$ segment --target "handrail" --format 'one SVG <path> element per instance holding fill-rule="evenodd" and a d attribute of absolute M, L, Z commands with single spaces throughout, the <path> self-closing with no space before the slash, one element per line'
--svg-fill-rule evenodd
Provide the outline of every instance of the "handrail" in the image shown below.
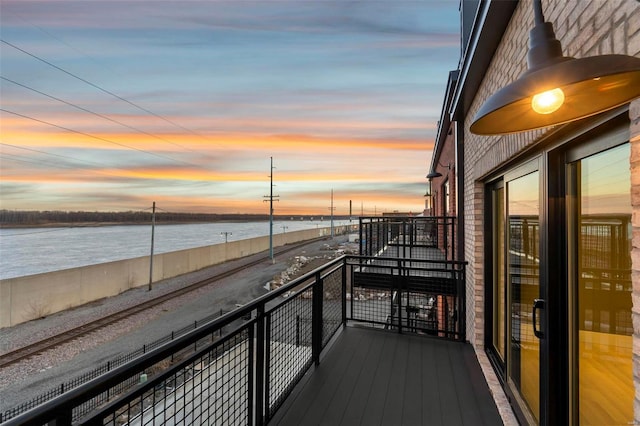
<path fill-rule="evenodd" d="M 467 261 L 452 260 L 448 260 L 442 259 L 443 260 L 425 259 L 410 258 L 394 257 L 374 256 L 358 255 L 345 255 L 346 258 L 351 259 L 356 259 L 382 261 L 399 262 L 397 261 L 414 263 L 437 264 L 460 265 L 468 265 Z"/>
<path fill-rule="evenodd" d="M 221 366 L 232 369 L 241 364 L 246 370 L 238 380 L 248 387 L 247 394 L 238 393 L 236 397 L 243 399 L 249 423 L 259 425 L 266 422 L 309 367 L 319 362 L 321 352 L 333 334 L 348 320 L 380 325 L 379 318 L 353 317 L 354 304 L 367 303 L 354 298 L 356 290 L 353 277 L 362 267 L 392 269 L 375 278 L 374 288 L 392 293 L 405 292 L 403 297 L 414 298 L 418 291 L 428 298 L 443 285 L 440 295 L 442 307 L 432 313 L 442 316 L 442 327 L 432 325 L 435 317 L 425 319 L 410 317 L 402 311 L 404 303 L 401 297 L 390 304 L 377 304 L 391 310 L 392 320 L 388 325 L 401 332 L 428 328 L 438 335 L 450 338 L 464 338 L 464 306 L 458 296 L 462 292 L 466 262 L 454 261 L 343 255 L 240 307 L 215 319 L 37 407 L 3 423 L 7 425 L 41 424 L 53 421 L 57 424 L 71 424 L 79 418 L 102 424 L 101 418 L 114 417 L 118 408 L 144 396 L 145 392 L 153 391 L 158 384 L 166 387 L 165 380 L 175 379 L 180 371 L 184 372 L 191 364 L 224 352 L 227 342 L 242 342 L 240 363 Z M 156 375 L 151 376 L 146 383 L 136 384 L 129 388 L 121 386 L 125 383 L 136 383 L 138 376 L 156 364 L 192 346 L 196 347 L 191 354 Z M 239 320 L 243 321 L 223 337 L 198 349 L 198 342 L 213 335 L 223 328 Z M 74 410 L 89 402 L 94 405 L 100 398 L 106 404 L 86 416 Z M 406 287 L 418 274 L 421 280 L 432 278 L 433 282 L 420 289 L 420 282 Z M 121 393 L 111 402 L 104 395 L 117 387 Z M 427 272 L 442 272 L 453 275 L 446 281 Z M 363 261 L 393 262 L 393 265 L 362 264 Z M 139 408 L 141 416 L 149 406 L 141 401 Z M 286 299 L 272 303 L 285 293 L 290 293 Z M 347 315 L 347 303 L 351 303 L 351 315 Z M 289 364 L 296 364 L 295 371 L 290 371 Z M 404 271 L 416 271 L 416 275 L 409 275 Z M 386 279 L 387 288 L 380 286 Z M 163 398 L 172 394 L 165 391 Z M 273 383 L 270 375 L 275 375 Z M 137 411 L 131 410 L 135 417 Z"/>
<path fill-rule="evenodd" d="M 334 266 L 343 263 L 347 256 L 343 255 L 282 286 L 239 307 L 187 333 L 136 358 L 131 361 L 112 370 L 38 406 L 1 424 L 6 425 L 41 424 L 53 419 L 59 412 L 69 411 L 80 401 L 85 402 L 107 391 L 116 385 L 131 377 L 135 373 L 141 372 L 175 353 L 179 350 L 197 342 L 207 336 L 261 308 L 263 312 L 269 312 L 265 308 L 269 302 L 294 289 L 317 274 Z M 295 292 L 296 295 L 307 290 L 313 286 L 314 281 Z M 65 423 L 71 423 L 70 419 L 66 419 Z M 234 334 L 237 329 L 229 333 Z"/>

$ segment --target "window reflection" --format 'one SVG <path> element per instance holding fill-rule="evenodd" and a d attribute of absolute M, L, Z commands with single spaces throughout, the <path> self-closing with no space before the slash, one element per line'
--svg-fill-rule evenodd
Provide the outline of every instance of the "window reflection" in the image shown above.
<path fill-rule="evenodd" d="M 540 293 L 539 287 L 539 171 L 508 182 L 508 258 L 509 266 L 508 275 L 510 290 L 511 319 L 510 336 L 511 363 L 510 376 L 535 417 L 539 419 L 539 357 L 540 353 L 539 340 L 534 334 L 532 317 L 533 303 Z"/>
<path fill-rule="evenodd" d="M 628 424 L 633 421 L 633 405 L 634 393 L 632 369 L 631 268 L 631 218 L 629 148 L 627 144 L 576 162 L 575 168 L 578 181 L 578 196 L 579 232 L 577 232 L 578 280 L 577 322 L 578 326 L 578 388 L 580 424 Z"/>

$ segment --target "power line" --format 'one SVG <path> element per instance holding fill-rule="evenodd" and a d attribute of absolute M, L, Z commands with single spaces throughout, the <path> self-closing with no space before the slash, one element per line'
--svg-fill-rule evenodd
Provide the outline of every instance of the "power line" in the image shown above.
<path fill-rule="evenodd" d="M 13 44 L 2 39 L 0 39 L 1 42 L 27 55 L 52 67 L 95 88 L 128 104 L 144 112 L 162 120 L 172 125 L 190 133 L 206 139 L 204 136 L 173 121 L 154 112 L 132 102 L 127 99 L 99 86 L 56 65 Z"/>
<path fill-rule="evenodd" d="M 29 159 L 28 157 L 22 157 L 18 155 L 4 153 L 6 154 L 0 154 L 0 158 L 2 158 L 6 161 L 10 161 L 31 164 L 40 165 L 44 165 L 48 167 L 52 167 L 61 169 L 72 170 L 84 170 L 89 172 L 101 174 L 109 176 L 119 176 L 119 175 L 101 170 L 94 169 L 94 168 L 74 166 L 69 164 L 66 165 L 62 164 L 53 163 L 45 161 L 33 159 Z M 48 155 L 56 155 L 54 154 L 49 154 L 45 152 L 42 152 L 43 154 Z M 123 169 L 119 169 L 119 170 L 127 171 Z M 7 144 L 0 143 L 0 144 L 5 145 Z"/>
<path fill-rule="evenodd" d="M 68 43 L 66 41 L 59 37 L 46 30 L 42 27 L 33 23 L 32 21 L 26 19 L 21 15 L 14 12 L 10 12 L 2 11 L 9 16 L 13 16 L 32 26 L 49 37 L 63 44 L 78 53 L 89 59 L 100 67 L 109 69 L 116 74 L 120 74 L 116 72 L 105 63 L 98 61 L 93 57 L 87 54 L 87 53 Z"/>
<path fill-rule="evenodd" d="M 90 110 L 72 103 L 63 99 L 61 99 L 31 87 L 2 76 L 0 76 L 0 79 L 21 87 L 67 105 L 80 110 L 117 124 L 145 135 L 149 136 L 178 147 L 187 150 L 194 152 L 198 152 L 182 145 L 178 144 L 156 135 L 150 133 L 135 127 L 111 118 L 102 114 Z"/>
<path fill-rule="evenodd" d="M 23 150 L 29 151 L 41 154 L 52 156 L 87 164 L 100 167 L 104 166 L 101 164 L 78 159 L 73 157 L 52 153 L 22 146 L 14 145 L 2 142 L 0 142 L 0 145 Z M 65 166 L 55 163 L 51 164 L 58 167 L 66 168 Z"/>
<path fill-rule="evenodd" d="M 56 154 L 25 147 L 0 142 L 0 145 L 23 150 L 74 161 L 80 163 L 85 163 L 85 166 L 79 166 L 68 164 L 52 163 L 47 161 L 39 160 L 27 157 L 27 159 L 16 154 L 0 153 L 0 157 L 6 157 L 6 161 L 23 162 L 21 163 L 39 164 L 62 169 L 79 170 L 84 170 L 95 173 L 113 176 L 118 176 L 116 174 L 93 168 L 87 167 L 86 165 L 92 166 L 103 167 L 103 165 L 96 163 L 85 161 L 72 157 Z M 113 169 L 125 171 L 128 170 L 116 167 L 112 167 Z M 11 158 L 5 156 L 15 157 Z"/>
<path fill-rule="evenodd" d="M 0 153 L 0 157 L 6 161 L 13 161 L 31 164 L 42 165 L 49 166 L 47 167 L 52 167 L 71 168 L 71 166 L 63 166 L 55 164 L 50 162 L 32 159 L 25 159 L 19 155 L 11 154 L 4 154 Z"/>
<path fill-rule="evenodd" d="M 27 119 L 64 130 L 70 132 L 92 138 L 98 140 L 116 145 L 137 151 L 175 162 L 181 163 L 195 167 L 200 167 L 194 164 L 152 152 L 130 146 L 104 138 L 62 126 L 42 120 L 2 108 L 0 108 L 0 111 L 4 112 Z"/>
<path fill-rule="evenodd" d="M 105 167 L 105 165 L 84 160 L 78 159 L 73 157 L 57 154 L 26 147 L 14 145 L 2 142 L 0 142 L 0 146 L 5 146 L 37 153 L 40 154 L 56 157 L 85 164 L 85 166 L 77 166 L 69 164 L 67 165 L 55 163 L 50 163 L 46 161 L 31 159 L 7 158 L 8 161 L 15 161 L 27 163 L 40 164 L 58 168 L 75 170 L 73 169 L 86 170 L 90 172 L 111 176 L 118 176 L 120 175 L 86 166 Z M 106 166 L 113 169 L 128 172 L 129 170 L 113 166 Z M 18 155 L 5 153 L 0 155 L 7 155 L 16 157 L 20 157 Z"/>

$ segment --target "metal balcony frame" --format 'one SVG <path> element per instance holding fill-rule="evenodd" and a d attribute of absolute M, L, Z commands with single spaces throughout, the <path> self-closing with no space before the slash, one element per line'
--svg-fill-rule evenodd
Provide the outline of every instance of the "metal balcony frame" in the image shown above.
<path fill-rule="evenodd" d="M 7 425 L 118 424 L 125 418 L 129 424 L 166 414 L 167 400 L 178 400 L 178 388 L 182 387 L 180 403 L 191 408 L 183 410 L 183 415 L 194 419 L 200 416 L 225 416 L 225 424 L 265 425 L 269 421 L 307 371 L 320 362 L 320 357 L 332 336 L 349 322 L 356 322 L 374 327 L 390 329 L 399 333 L 417 333 L 464 341 L 464 296 L 465 264 L 461 262 L 355 256 L 342 256 L 276 290 L 214 320 L 44 404 L 3 423 Z M 205 405 L 194 408 L 195 398 L 207 398 L 207 404 L 217 404 L 208 398 L 217 395 L 210 378 L 202 373 L 234 350 L 240 353 L 237 360 L 229 355 L 234 364 L 222 367 L 232 369 L 221 385 L 236 391 L 234 398 L 220 414 Z M 430 317 L 422 321 L 417 315 L 419 309 L 418 298 L 443 301 L 434 312 L 443 318 L 442 325 L 434 326 Z M 175 357 L 175 362 L 155 373 L 154 367 Z M 378 300 L 362 299 L 364 294 L 375 294 Z M 189 386 L 195 390 L 198 385 L 201 392 L 187 395 Z M 222 328 L 234 330 L 219 338 Z M 178 358 L 186 349 L 190 349 L 188 354 Z M 236 412 L 231 410 L 237 401 Z"/>

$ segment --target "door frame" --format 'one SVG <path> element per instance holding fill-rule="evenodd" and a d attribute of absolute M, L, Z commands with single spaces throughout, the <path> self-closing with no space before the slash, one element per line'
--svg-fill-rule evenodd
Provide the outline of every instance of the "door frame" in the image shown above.
<path fill-rule="evenodd" d="M 571 314 L 569 281 L 570 259 L 567 255 L 568 245 L 568 208 L 565 196 L 567 192 L 567 164 L 572 160 L 600 152 L 629 140 L 628 105 L 573 125 L 562 127 L 542 138 L 536 146 L 488 176 L 485 181 L 485 202 L 484 227 L 485 235 L 493 237 L 493 204 L 492 191 L 499 185 L 505 186 L 505 215 L 507 198 L 506 183 L 517 176 L 525 165 L 537 160 L 540 173 L 540 297 L 545 300 L 545 308 L 541 313 L 541 329 L 545 336 L 540 342 L 540 424 L 572 424 L 576 418 L 572 411 L 577 405 L 572 400 L 571 382 L 576 379 L 570 375 L 571 351 L 575 351 L 570 340 Z M 493 244 L 487 238 L 484 251 L 485 281 L 485 350 L 519 421 L 524 424 L 531 423 L 532 417 L 521 407 L 522 399 L 508 383 L 508 355 L 503 364 L 493 347 Z M 508 313 L 505 313 L 507 325 L 506 335 L 507 354 L 510 335 Z M 507 297 L 505 309 L 511 301 Z"/>
<path fill-rule="evenodd" d="M 512 365 L 510 337 L 512 333 L 511 318 L 511 308 L 512 292 L 509 277 L 508 253 L 509 247 L 508 207 L 509 193 L 508 187 L 510 182 L 535 172 L 539 174 L 538 188 L 539 250 L 540 261 L 539 274 L 539 298 L 545 298 L 543 275 L 545 264 L 542 260 L 544 255 L 544 224 L 545 220 L 544 209 L 544 163 L 542 155 L 538 154 L 501 173 L 493 178 L 485 187 L 486 198 L 485 219 L 485 235 L 491 236 L 491 244 L 485 244 L 485 277 L 486 281 L 485 307 L 486 311 L 491 313 L 486 323 L 485 346 L 487 354 L 510 401 L 516 401 L 512 405 L 519 421 L 524 424 L 534 423 L 534 418 L 527 408 L 527 405 L 512 381 L 509 374 Z M 503 188 L 503 223 L 505 227 L 503 247 L 504 268 L 502 272 L 505 280 L 505 297 L 504 316 L 505 358 L 503 362 L 497 352 L 493 347 L 493 314 L 494 310 L 493 296 L 494 236 L 493 229 L 494 218 L 493 192 L 499 188 Z M 543 365 L 546 358 L 543 354 L 546 349 L 543 345 L 544 339 L 540 339 L 540 359 L 539 386 L 543 395 L 542 389 L 547 387 L 542 373 L 546 367 Z M 546 309 L 541 312 L 540 326 L 543 332 L 547 335 Z M 539 397 L 539 410 L 540 422 L 543 423 L 545 405 Z"/>
<path fill-rule="evenodd" d="M 557 248 L 557 254 L 566 253 L 562 256 L 550 256 L 550 260 L 562 261 L 565 285 L 560 289 L 555 289 L 558 302 L 556 308 L 558 328 L 564 332 L 558 334 L 553 350 L 566 355 L 563 359 L 553 359 L 558 366 L 550 377 L 552 390 L 556 392 L 555 397 L 567 402 L 562 408 L 556 407 L 555 418 L 564 418 L 566 424 L 576 424 L 579 420 L 577 393 L 578 378 L 575 367 L 578 357 L 578 330 L 576 326 L 577 302 L 577 286 L 576 277 L 572 275 L 577 269 L 578 255 L 571 241 L 575 239 L 575 225 L 578 218 L 573 216 L 578 210 L 578 200 L 569 197 L 576 188 L 577 182 L 569 176 L 572 163 L 625 144 L 629 142 L 629 118 L 620 115 L 603 125 L 586 132 L 557 149 L 549 153 L 549 159 L 556 162 L 555 167 L 559 180 L 564 180 L 565 191 L 560 194 L 567 199 L 563 204 L 564 211 L 559 215 L 558 228 L 550 231 L 562 236 L 563 248 Z"/>

